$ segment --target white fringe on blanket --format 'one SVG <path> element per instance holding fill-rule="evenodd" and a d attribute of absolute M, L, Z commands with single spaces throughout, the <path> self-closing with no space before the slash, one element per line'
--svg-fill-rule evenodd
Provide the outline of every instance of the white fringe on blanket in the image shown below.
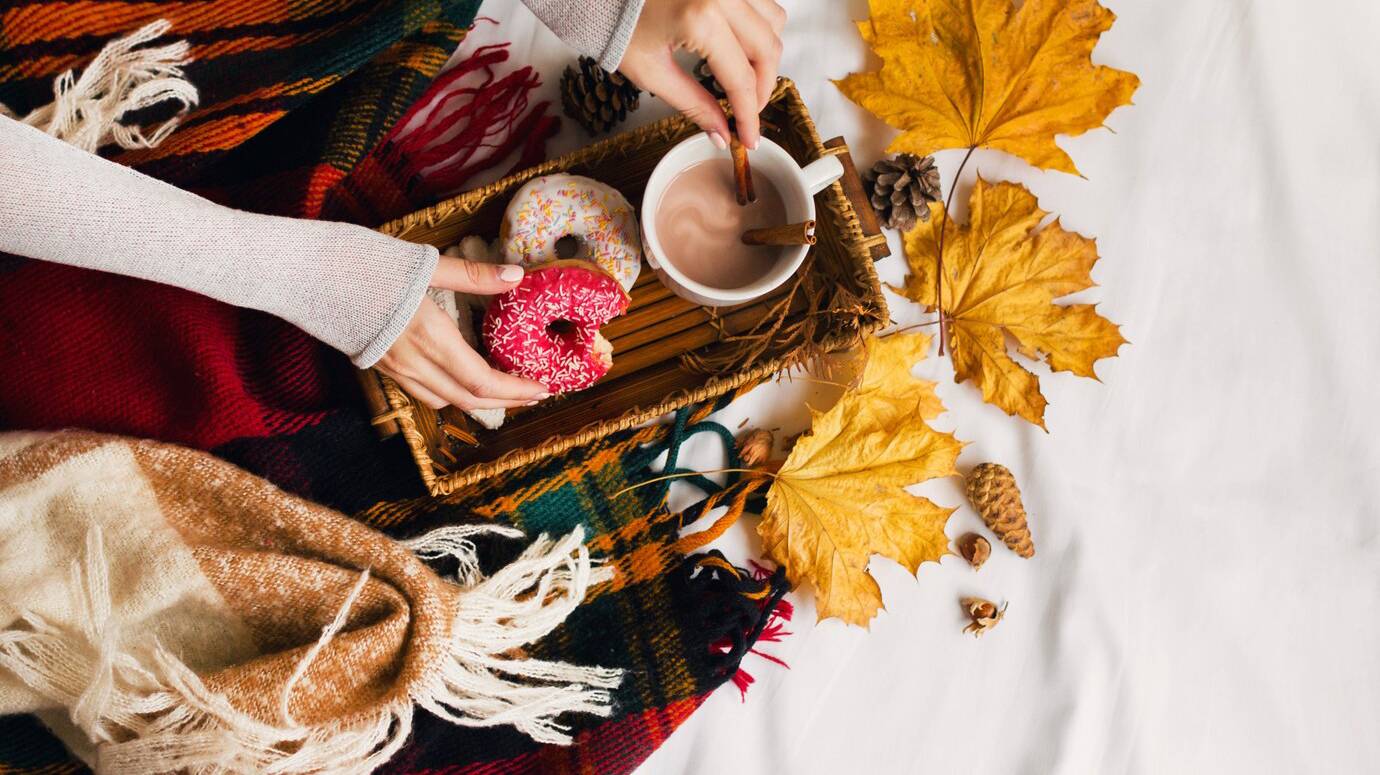
<path fill-rule="evenodd" d="M 120 649 L 120 625 L 112 616 L 107 563 L 98 526 L 88 531 L 84 559 L 73 562 L 72 579 L 87 625 L 83 632 L 61 631 L 34 615 L 24 615 L 25 629 L 0 630 L 0 664 L 33 690 L 71 710 L 72 721 L 98 745 L 98 773 L 143 773 L 177 771 L 243 773 L 369 773 L 399 750 L 412 730 L 413 702 L 452 722 L 470 727 L 512 724 L 541 743 L 570 743 L 569 730 L 555 720 L 570 711 L 610 715 L 611 689 L 619 683 L 622 671 L 503 656 L 550 633 L 583 600 L 590 585 L 612 578 L 612 571 L 590 559 L 582 527 L 557 541 L 541 536 L 514 561 L 488 578 L 480 577 L 471 536 L 482 532 L 514 537 L 521 532 L 501 526 L 444 527 L 407 543 L 414 552 L 425 557 L 453 556 L 461 562 L 463 586 L 453 624 L 450 655 L 436 674 L 419 683 L 411 697 L 352 724 L 299 726 L 288 717 L 279 725 L 266 724 L 233 708 L 224 697 L 208 690 L 196 673 L 153 639 Z M 323 648 L 342 626 L 368 575 L 366 570 L 316 645 Z M 305 655 L 296 672 L 303 673 L 318 647 Z M 283 708 L 297 681 L 291 680 L 284 686 Z"/>
<path fill-rule="evenodd" d="M 56 78 L 54 85 L 54 102 L 38 108 L 22 118 L 0 103 L 0 115 L 13 118 L 89 152 L 112 143 L 126 149 L 151 148 L 162 142 L 177 126 L 181 119 L 198 101 L 198 90 L 184 78 L 182 67 L 191 61 L 189 43 L 181 41 L 158 47 L 140 47 L 164 35 L 172 28 L 169 20 L 161 19 L 150 23 L 131 34 L 109 42 L 78 77 L 70 69 Z M 177 114 L 151 130 L 123 122 L 127 114 L 166 101 L 181 103 Z"/>

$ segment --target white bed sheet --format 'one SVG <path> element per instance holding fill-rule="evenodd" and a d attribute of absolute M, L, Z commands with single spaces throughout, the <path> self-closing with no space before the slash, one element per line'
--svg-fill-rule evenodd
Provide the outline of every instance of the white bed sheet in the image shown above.
<path fill-rule="evenodd" d="M 868 631 L 815 620 L 811 595 L 801 592 L 793 636 L 765 648 L 790 663 L 789 671 L 750 656 L 745 665 L 757 678 L 744 703 L 730 686 L 717 693 L 647 761 L 640 772 L 1237 773 L 1368 773 L 1380 764 L 1380 290 L 1380 5 L 1369 0 L 1104 0 L 1120 17 L 1094 57 L 1142 76 L 1135 106 L 1114 112 L 1105 130 L 1061 141 L 1088 179 L 1036 171 L 994 152 L 978 152 L 975 168 L 988 178 L 1025 182 L 1068 228 L 1097 238 L 1101 256 L 1093 298 L 1133 343 L 1099 368 L 1102 384 L 1038 369 L 1049 402 L 1049 435 L 982 404 L 971 386 L 953 384 L 947 361 L 926 361 L 916 373 L 939 381 L 949 413 L 937 423 L 969 441 L 959 466 L 997 459 L 1011 467 L 1022 484 L 1038 548 L 1036 559 L 1023 561 L 1001 548 L 977 575 L 955 556 L 921 569 L 917 580 L 889 560 L 873 561 L 888 607 Z M 823 134 L 847 136 L 861 167 L 877 159 L 893 132 L 847 101 L 830 83 L 869 61 L 850 20 L 865 17 L 865 0 L 789 0 L 784 73 L 795 79 Z M 571 54 L 513 0 L 488 0 L 481 12 L 503 23 L 482 27 L 471 42 L 513 40 L 515 61 L 537 65 L 549 96 Z M 828 401 L 816 385 L 766 385 L 722 413 L 724 423 L 805 428 L 805 400 Z M 980 641 L 964 635 L 957 598 L 971 593 L 1011 603 L 1007 619 Z M 755 554 L 752 521 L 716 544 L 738 561 Z M 927 483 L 916 490 L 950 506 L 963 502 L 957 481 Z M 878 266 L 885 281 L 900 282 L 906 270 L 897 253 Z M 951 537 L 980 526 L 966 507 L 950 521 Z M 569 121 L 552 153 L 586 142 Z M 665 116 L 665 105 L 648 99 L 634 124 Z M 705 444 L 687 460 L 705 469 L 721 464 Z M 919 320 L 916 307 L 893 296 L 894 319 Z M 938 156 L 947 186 L 958 152 Z"/>

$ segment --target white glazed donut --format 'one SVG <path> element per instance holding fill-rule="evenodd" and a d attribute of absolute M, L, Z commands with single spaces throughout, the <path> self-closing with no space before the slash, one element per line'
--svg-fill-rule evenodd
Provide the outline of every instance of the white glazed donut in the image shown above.
<path fill-rule="evenodd" d="M 541 264 L 560 258 L 591 261 L 614 277 L 629 292 L 640 271 L 641 247 L 639 229 L 634 209 L 618 190 L 592 179 L 566 173 L 535 178 L 519 189 L 507 207 L 499 235 L 500 248 L 504 262 L 529 266 Z M 558 255 L 556 243 L 564 237 L 574 237 L 577 243 L 575 255 Z"/>

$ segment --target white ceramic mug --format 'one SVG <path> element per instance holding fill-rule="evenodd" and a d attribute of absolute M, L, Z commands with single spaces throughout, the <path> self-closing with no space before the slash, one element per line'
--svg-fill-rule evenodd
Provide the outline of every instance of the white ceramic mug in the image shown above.
<path fill-rule="evenodd" d="M 749 285 L 736 288 L 719 288 L 706 285 L 689 278 L 669 260 L 658 239 L 656 228 L 656 210 L 667 187 L 680 172 L 697 163 L 713 158 L 723 158 L 727 152 L 717 149 L 705 134 L 700 133 L 679 143 L 666 154 L 652 172 L 644 194 L 641 220 L 644 251 L 648 261 L 662 282 L 679 296 L 705 306 L 725 306 L 741 304 L 764 296 L 784 283 L 800 268 L 810 248 L 805 245 L 780 248 L 784 253 L 772 271 Z M 764 176 L 770 179 L 783 198 L 788 224 L 817 219 L 814 195 L 839 179 L 844 174 L 841 162 L 835 156 L 826 156 L 802 168 L 783 148 L 764 137 L 756 150 L 748 154 L 754 177 Z"/>

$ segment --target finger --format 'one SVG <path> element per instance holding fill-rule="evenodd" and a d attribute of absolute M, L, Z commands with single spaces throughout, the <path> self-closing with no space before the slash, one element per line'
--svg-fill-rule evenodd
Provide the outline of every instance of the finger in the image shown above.
<path fill-rule="evenodd" d="M 694 78 L 677 65 L 668 51 L 663 60 L 659 59 L 652 66 L 654 77 L 644 79 L 649 83 L 640 84 L 645 90 L 651 91 L 711 136 L 716 135 L 723 141 L 723 148 L 727 147 L 729 131 L 727 118 L 718 100 L 711 94 Z"/>
<path fill-rule="evenodd" d="M 499 265 L 468 261 L 463 259 L 445 256 L 441 256 L 431 282 L 432 287 L 488 295 L 502 293 L 516 286 L 521 280 L 524 274 L 522 268 L 516 265 Z"/>
<path fill-rule="evenodd" d="M 448 316 L 428 300 L 424 300 L 410 327 L 415 330 L 409 338 L 411 350 L 402 363 L 393 367 L 441 398 L 446 403 L 465 408 L 509 407 L 528 404 L 548 396 L 545 387 L 538 383 L 496 373 L 484 359 L 472 350 Z"/>
<path fill-rule="evenodd" d="M 545 386 L 538 382 L 496 370 L 458 336 L 440 342 L 433 359 L 444 368 L 455 381 L 468 392 L 477 398 L 513 401 L 520 405 L 549 397 L 549 392 Z"/>
<path fill-rule="evenodd" d="M 716 23 L 709 25 L 708 38 L 698 42 L 698 47 L 708 61 L 711 70 L 725 92 L 733 109 L 739 139 L 751 150 L 757 147 L 759 136 L 759 126 L 756 75 L 742 47 L 726 20 L 719 16 Z"/>
<path fill-rule="evenodd" d="M 389 374 L 393 379 L 411 396 L 433 409 L 438 411 L 449 405 L 449 403 L 418 382 L 408 377 L 397 374 Z"/>
<path fill-rule="evenodd" d="M 733 31 L 749 60 L 756 76 L 757 109 L 759 113 L 766 105 L 774 91 L 782 50 L 782 44 L 778 36 L 766 19 L 762 17 L 748 0 L 730 0 L 733 4 Z"/>
<path fill-rule="evenodd" d="M 786 10 L 778 3 L 773 0 L 747 0 L 752 6 L 769 24 L 776 35 L 781 36 L 786 24 L 788 17 Z"/>
<path fill-rule="evenodd" d="M 427 384 L 432 390 L 454 404 L 455 400 L 447 391 L 455 394 L 457 387 L 472 398 L 513 400 L 521 404 L 548 397 L 548 391 L 540 383 L 495 371 L 482 356 L 475 352 L 463 338 L 451 318 L 427 300 L 420 307 L 414 321 L 418 326 L 418 335 L 414 337 L 415 345 L 419 352 L 415 358 L 409 359 L 409 366 L 416 367 L 412 361 L 427 360 L 445 375 L 444 382 L 432 375 Z M 452 383 L 443 388 L 442 382 Z"/>
<path fill-rule="evenodd" d="M 440 397 L 448 404 L 464 409 L 510 408 L 528 405 L 535 400 L 531 398 L 513 399 L 486 397 L 478 396 L 459 382 L 445 365 L 432 361 L 422 361 L 411 365 L 416 381 Z M 484 369 L 490 368 L 485 364 Z"/>

